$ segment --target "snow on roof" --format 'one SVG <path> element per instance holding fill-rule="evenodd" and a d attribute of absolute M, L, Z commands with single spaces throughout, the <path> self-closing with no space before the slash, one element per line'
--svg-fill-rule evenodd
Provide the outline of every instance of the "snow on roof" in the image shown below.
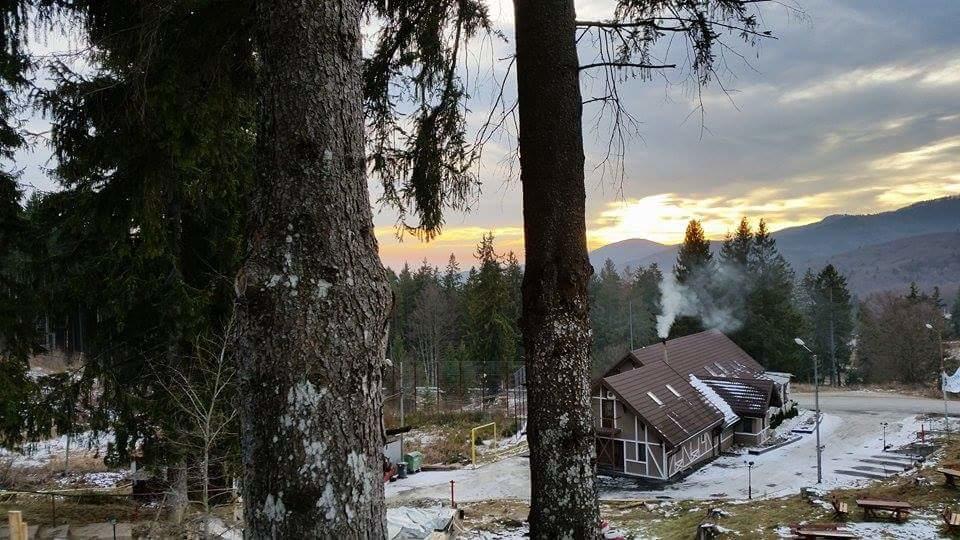
<path fill-rule="evenodd" d="M 764 371 L 760 377 L 770 380 L 778 384 L 783 385 L 788 383 L 792 380 L 793 375 L 789 373 L 782 372 Z"/>
<path fill-rule="evenodd" d="M 723 399 L 711 388 L 696 376 L 692 374 L 690 376 L 690 384 L 703 395 L 707 402 L 717 409 L 724 417 L 724 427 L 731 425 L 739 420 L 739 416 L 735 413 L 727 402 Z"/>
<path fill-rule="evenodd" d="M 766 412 L 772 401 L 774 384 L 771 380 L 763 379 L 703 378 L 702 382 L 713 390 L 735 411 L 740 415 L 755 416 L 761 416 Z"/>

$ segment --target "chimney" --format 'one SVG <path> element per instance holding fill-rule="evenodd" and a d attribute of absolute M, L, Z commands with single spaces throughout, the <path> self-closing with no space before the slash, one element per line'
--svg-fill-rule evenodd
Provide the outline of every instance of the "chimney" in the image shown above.
<path fill-rule="evenodd" d="M 662 338 L 661 341 L 662 341 L 663 349 L 663 358 L 664 362 L 668 363 L 669 357 L 668 359 L 667 342 L 666 338 Z"/>

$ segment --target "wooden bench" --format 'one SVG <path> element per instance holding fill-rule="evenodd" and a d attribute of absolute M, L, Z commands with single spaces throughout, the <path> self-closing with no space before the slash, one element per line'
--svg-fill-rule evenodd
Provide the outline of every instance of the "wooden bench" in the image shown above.
<path fill-rule="evenodd" d="M 947 468 L 938 468 L 937 471 L 945 476 L 945 485 L 952 487 L 957 487 L 957 480 L 960 479 L 960 470 L 953 469 Z"/>
<path fill-rule="evenodd" d="M 960 513 L 954 512 L 948 509 L 944 509 L 943 513 L 941 515 L 948 529 L 953 530 L 960 528 Z"/>
<path fill-rule="evenodd" d="M 848 503 L 839 499 L 839 497 L 835 496 L 829 499 L 834 510 L 834 515 L 839 519 L 846 519 L 849 514 L 849 510 Z"/>
<path fill-rule="evenodd" d="M 855 533 L 844 530 L 840 530 L 841 524 L 835 523 L 810 523 L 802 525 L 795 525 L 791 527 L 792 535 L 802 539 L 854 539 L 861 537 Z"/>
<path fill-rule="evenodd" d="M 875 516 L 879 512 L 889 512 L 894 520 L 899 522 L 908 519 L 912 507 L 910 504 L 902 501 L 875 499 L 857 499 L 856 504 L 863 509 L 863 514 L 865 519 Z"/>

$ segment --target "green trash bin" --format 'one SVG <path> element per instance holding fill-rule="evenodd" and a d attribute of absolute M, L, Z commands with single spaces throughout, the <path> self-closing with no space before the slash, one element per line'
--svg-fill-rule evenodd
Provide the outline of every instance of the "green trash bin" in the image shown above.
<path fill-rule="evenodd" d="M 406 464 L 407 473 L 416 473 L 422 470 L 423 454 L 418 451 L 415 451 L 404 454 L 404 461 Z"/>

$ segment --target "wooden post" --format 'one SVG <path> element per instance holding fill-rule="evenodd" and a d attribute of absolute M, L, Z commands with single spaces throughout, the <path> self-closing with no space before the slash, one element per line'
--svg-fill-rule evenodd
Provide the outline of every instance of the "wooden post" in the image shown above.
<path fill-rule="evenodd" d="M 28 524 L 22 520 L 22 515 L 21 511 L 8 511 L 9 536 L 10 540 L 27 540 Z"/>

